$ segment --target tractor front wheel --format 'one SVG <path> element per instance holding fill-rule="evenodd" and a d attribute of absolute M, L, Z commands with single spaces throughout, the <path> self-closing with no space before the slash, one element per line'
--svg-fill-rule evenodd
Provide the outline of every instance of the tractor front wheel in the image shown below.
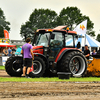
<path fill-rule="evenodd" d="M 30 76 L 34 78 L 35 77 L 42 77 L 45 72 L 45 63 L 42 58 L 38 57 L 34 57 L 33 64 L 34 71 L 30 72 Z"/>

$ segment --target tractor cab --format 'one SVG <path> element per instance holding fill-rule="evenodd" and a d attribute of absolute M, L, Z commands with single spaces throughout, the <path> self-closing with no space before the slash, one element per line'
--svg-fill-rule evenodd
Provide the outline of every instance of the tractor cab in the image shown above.
<path fill-rule="evenodd" d="M 41 50 L 43 51 L 42 54 L 46 56 L 46 58 L 49 58 L 49 61 L 53 61 L 51 62 L 55 61 L 55 60 L 62 49 L 67 48 L 75 48 L 75 40 L 77 39 L 77 35 L 75 31 L 64 30 L 54 29 L 41 29 L 37 30 L 37 31 L 35 35 L 35 39 L 33 44 L 35 44 L 35 46 L 33 46 L 33 50 L 35 50 L 32 52 L 37 53 L 42 53 L 40 52 L 39 52 L 40 50 L 39 49 L 43 49 Z M 34 48 L 38 48 L 38 50 L 38 52 L 37 51 L 37 49 Z"/>

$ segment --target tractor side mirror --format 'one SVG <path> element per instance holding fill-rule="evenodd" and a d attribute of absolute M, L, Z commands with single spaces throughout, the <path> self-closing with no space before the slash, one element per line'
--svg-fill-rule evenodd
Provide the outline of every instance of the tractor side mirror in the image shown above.
<path fill-rule="evenodd" d="M 80 42 L 78 42 L 77 46 L 78 50 L 81 46 Z"/>
<path fill-rule="evenodd" d="M 55 38 L 55 34 L 52 34 L 51 37 L 51 39 L 54 39 Z"/>
<path fill-rule="evenodd" d="M 75 36 L 76 39 L 78 39 L 78 36 Z"/>

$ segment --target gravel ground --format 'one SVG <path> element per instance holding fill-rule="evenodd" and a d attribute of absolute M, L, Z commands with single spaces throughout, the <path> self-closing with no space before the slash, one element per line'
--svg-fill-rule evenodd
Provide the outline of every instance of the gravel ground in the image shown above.
<path fill-rule="evenodd" d="M 44 99 L 49 100 L 59 100 L 57 99 L 62 100 L 100 100 L 100 82 L 91 83 L 87 82 L 88 83 L 84 82 L 85 83 L 79 82 L 78 83 L 72 82 L 68 83 L 70 82 L 0 82 L 0 100 L 46 100 Z M 3 71 L 0 71 L 0 77 L 9 77 L 10 79 L 10 76 L 5 73 L 7 72 Z"/>

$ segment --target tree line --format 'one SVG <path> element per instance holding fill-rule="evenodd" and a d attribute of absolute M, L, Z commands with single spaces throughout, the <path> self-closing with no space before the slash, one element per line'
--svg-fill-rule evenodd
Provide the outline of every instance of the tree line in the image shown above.
<path fill-rule="evenodd" d="M 72 30 L 78 25 L 78 24 L 87 19 L 88 23 L 87 21 L 87 34 L 92 35 L 90 36 L 95 36 L 95 32 L 93 31 L 94 25 L 94 24 L 90 19 L 88 16 L 82 14 L 80 10 L 81 9 L 79 9 L 76 7 L 65 7 L 67 8 L 63 8 L 60 13 L 59 16 L 55 11 L 48 9 L 34 9 L 34 10 L 29 17 L 29 20 L 23 24 L 21 26 L 20 33 L 23 38 L 28 37 L 32 37 L 33 39 L 35 31 L 38 29 L 49 28 L 53 28 L 60 25 L 67 25 L 71 31 Z"/>
<path fill-rule="evenodd" d="M 84 15 L 80 12 L 82 11 L 76 7 L 65 7 L 67 8 L 63 8 L 58 15 L 54 10 L 48 9 L 34 9 L 32 13 L 30 15 L 28 21 L 27 21 L 23 24 L 21 26 L 20 30 L 20 34 L 23 39 L 25 39 L 25 37 L 29 37 L 33 39 L 35 31 L 38 29 L 48 28 L 52 28 L 56 27 L 60 25 L 66 25 L 68 26 L 70 30 L 72 30 L 80 23 L 85 20 L 87 20 L 87 34 L 93 37 L 95 36 L 95 31 L 93 31 L 94 25 L 94 23 L 90 20 L 89 16 Z M 4 15 L 3 11 L 0 7 L 0 37 L 4 37 L 4 35 L 3 30 L 6 29 L 8 31 L 10 31 L 10 22 L 6 21 L 6 19 Z M 97 39 L 99 42 L 100 40 L 100 34 L 98 34 Z"/>

